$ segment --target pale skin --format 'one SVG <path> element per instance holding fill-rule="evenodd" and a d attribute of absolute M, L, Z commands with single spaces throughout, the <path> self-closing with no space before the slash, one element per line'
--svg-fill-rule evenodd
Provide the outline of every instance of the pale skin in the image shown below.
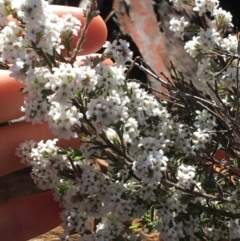
<path fill-rule="evenodd" d="M 60 210 L 57 203 L 52 199 L 52 192 L 45 192 L 45 193 L 17 198 L 9 201 L 0 206 L 0 232 L 1 240 L 10 241 L 25 241 L 46 232 L 59 225 L 61 222 L 59 215 Z M 47 123 L 31 125 L 31 123 L 22 122 L 8 126 L 0 127 L 0 177 L 21 169 L 25 167 L 15 155 L 15 150 L 18 145 L 25 140 L 33 140 L 37 141 L 51 139 L 55 138 L 48 128 Z M 22 83 L 16 81 L 9 76 L 9 72 L 1 70 L 0 73 L 0 123 L 8 121 L 22 116 L 24 114 L 19 110 L 23 103 L 23 97 L 18 90 L 23 87 Z M 88 31 L 86 41 L 83 46 L 84 51 L 80 53 L 85 55 L 93 53 L 99 49 L 105 42 L 107 34 L 105 23 L 100 17 L 96 17 L 92 22 Z M 81 20 L 83 25 L 83 18 L 81 10 L 77 8 L 55 6 L 51 9 L 60 16 L 65 13 L 69 13 Z M 61 140 L 57 143 L 62 147 L 79 146 L 79 141 L 75 139 L 69 141 Z"/>

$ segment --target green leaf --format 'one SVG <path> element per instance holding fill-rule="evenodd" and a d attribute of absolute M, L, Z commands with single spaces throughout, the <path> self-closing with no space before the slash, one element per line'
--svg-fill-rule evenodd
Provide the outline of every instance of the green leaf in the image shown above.
<path fill-rule="evenodd" d="M 44 99 L 45 98 L 48 96 L 52 95 L 54 92 L 52 90 L 48 89 L 43 89 L 41 92 L 41 93 Z"/>
<path fill-rule="evenodd" d="M 68 185 L 62 185 L 64 186 L 59 186 L 55 187 L 55 190 L 61 194 L 63 194 L 68 190 L 70 186 Z"/>
<path fill-rule="evenodd" d="M 138 229 L 141 227 L 138 225 L 133 225 L 128 228 L 132 230 Z"/>
<path fill-rule="evenodd" d="M 75 148 L 71 148 L 71 154 L 72 158 L 75 162 L 79 162 L 83 160 L 85 158 L 82 156 L 82 152 L 80 150 Z"/>

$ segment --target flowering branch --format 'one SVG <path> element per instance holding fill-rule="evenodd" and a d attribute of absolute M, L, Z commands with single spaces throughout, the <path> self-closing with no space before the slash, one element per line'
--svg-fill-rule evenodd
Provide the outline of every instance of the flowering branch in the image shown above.
<path fill-rule="evenodd" d="M 76 60 L 77 55 L 78 55 L 81 50 L 82 45 L 84 42 L 86 38 L 87 31 L 92 20 L 95 17 L 99 14 L 99 11 L 97 9 L 97 2 L 94 0 L 90 0 L 89 4 L 87 6 L 86 10 L 84 10 L 85 22 L 83 29 L 81 30 L 81 34 L 76 46 L 76 48 L 73 53 L 73 54 L 70 59 L 69 63 L 74 63 Z"/>
<path fill-rule="evenodd" d="M 202 197 L 214 202 L 215 201 L 219 201 L 225 203 L 230 203 L 239 206 L 240 204 L 237 200 L 230 200 L 219 195 L 215 196 L 204 193 L 200 191 L 196 191 L 184 188 L 180 186 L 179 186 L 175 183 L 169 181 L 169 180 L 164 179 L 163 178 L 162 183 L 169 186 L 170 187 L 174 187 L 175 189 L 183 191 L 185 193 L 199 197 Z M 240 213 L 238 214 L 232 214 L 232 216 L 240 218 Z M 208 211 L 208 207 L 205 207 L 204 211 Z M 230 217 L 229 216 L 230 214 L 228 212 L 227 216 L 225 215 L 222 216 Z M 211 212 L 210 210 L 209 208 L 209 212 Z"/>
<path fill-rule="evenodd" d="M 231 25 L 231 15 L 218 7 L 218 0 L 189 1 L 171 0 L 178 7 L 183 3 L 190 4 L 202 20 L 202 26 L 193 25 L 183 19 L 170 21 L 170 29 L 181 39 L 185 33 L 193 33 L 192 39 L 185 44 L 185 49 L 198 63 L 197 79 L 200 85 L 194 85 L 192 81 L 187 82 L 184 77 L 172 64 L 175 80 L 162 79 L 141 59 L 132 60 L 133 53 L 129 50 L 129 43 L 121 39 L 112 43 L 106 42 L 104 53 L 99 57 L 86 59 L 80 67 L 74 61 L 81 50 L 91 21 L 98 13 L 96 1 L 91 0 L 86 11 L 84 11 L 85 23 L 82 29 L 80 21 L 69 15 L 59 17 L 49 12 L 46 2 L 42 0 L 37 2 L 0 0 L 0 24 L 2 28 L 0 32 L 0 48 L 2 67 L 9 67 L 12 76 L 22 81 L 26 87 L 21 91 L 26 94 L 22 109 L 25 113 L 25 120 L 34 123 L 47 122 L 56 139 L 43 142 L 26 141 L 17 148 L 16 155 L 20 157 L 22 163 L 32 167 L 31 177 L 42 190 L 55 189 L 54 198 L 61 203 L 62 210 L 60 214 L 65 232 L 62 240 L 71 240 L 71 233 L 77 233 L 79 241 L 100 240 L 118 240 L 127 241 L 141 239 L 135 235 L 125 232 L 133 219 L 142 219 L 144 227 L 160 232 L 163 240 L 233 240 L 240 235 L 239 205 L 240 201 L 239 185 L 240 169 L 239 143 L 240 139 L 239 123 L 239 73 L 238 42 L 235 36 L 222 37 L 223 30 Z M 127 78 L 134 64 L 160 82 L 167 91 L 151 89 L 144 90 L 138 81 Z M 63 149 L 57 146 L 58 138 L 79 140 L 79 148 Z M 81 34 L 72 55 L 70 53 L 72 36 Z M 104 160 L 107 170 L 102 171 L 96 163 L 98 158 Z M 12 14 L 21 25 L 12 20 L 6 27 L 5 22 L 8 14 Z M 111 66 L 105 65 L 101 60 L 111 57 L 115 63 Z M 90 231 L 89 222 L 98 220 L 94 232 Z M 64 58 L 61 51 L 65 46 L 68 58 Z M 156 98 L 152 93 L 160 93 L 165 99 Z"/>

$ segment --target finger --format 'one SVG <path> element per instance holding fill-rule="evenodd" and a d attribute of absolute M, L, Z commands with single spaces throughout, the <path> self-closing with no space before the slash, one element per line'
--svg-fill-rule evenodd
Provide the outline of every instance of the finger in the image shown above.
<path fill-rule="evenodd" d="M 26 140 L 33 140 L 37 141 L 52 139 L 57 138 L 51 132 L 48 127 L 47 123 L 33 125 L 30 123 L 23 122 L 16 124 L 0 128 L 0 151 L 1 155 L 0 162 L 0 177 L 21 169 L 27 167 L 19 162 L 19 158 L 15 154 L 15 150 L 19 145 L 22 142 Z M 57 145 L 64 148 L 73 147 L 79 148 L 80 142 L 78 138 L 68 140 L 60 139 Z"/>
<path fill-rule="evenodd" d="M 107 29 L 105 23 L 101 17 L 97 16 L 98 17 L 93 18 L 92 22 L 91 22 L 87 32 L 86 39 L 82 47 L 81 55 L 85 55 L 88 54 L 93 53 L 99 50 L 105 42 L 106 41 L 107 33 Z M 83 10 L 79 8 L 73 7 L 66 7 L 62 6 L 50 5 L 52 11 L 56 13 L 57 15 L 61 17 L 63 15 L 68 13 L 79 19 L 81 22 L 81 29 L 83 28 L 85 22 L 84 19 L 83 14 Z M 81 35 L 81 31 L 80 31 L 78 35 L 73 37 L 72 45 L 71 46 L 73 50 L 76 45 L 77 41 Z"/>
<path fill-rule="evenodd" d="M 4 70 L 0 71 L 0 123 L 2 123 L 10 120 L 24 115 L 24 114 L 20 109 L 23 103 L 24 95 L 23 95 L 19 92 L 20 88 L 23 88 L 24 86 L 21 82 L 17 82 L 14 78 L 9 77 L 9 72 L 7 71 L 2 71 Z"/>
<path fill-rule="evenodd" d="M 48 192 L 40 194 L 18 198 L 12 200 L 4 204 L 0 208 L 0 228 L 1 240 L 10 241 L 25 241 L 37 236 L 50 230 L 59 225 L 61 222 L 59 215 L 60 210 L 57 203 L 53 199 L 52 192 Z"/>

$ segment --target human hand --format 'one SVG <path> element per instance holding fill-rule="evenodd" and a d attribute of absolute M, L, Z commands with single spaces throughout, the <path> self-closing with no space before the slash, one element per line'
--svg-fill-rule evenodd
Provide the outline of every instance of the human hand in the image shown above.
<path fill-rule="evenodd" d="M 40 194 L 17 198 L 3 204 L 0 208 L 0 234 L 2 240 L 9 241 L 24 241 L 46 232 L 60 224 L 59 209 L 58 204 L 52 200 L 52 192 L 46 192 Z M 3 176 L 26 167 L 20 163 L 19 158 L 15 156 L 15 150 L 18 145 L 25 140 L 33 140 L 37 141 L 50 139 L 54 138 L 46 123 L 33 125 L 30 123 L 22 122 L 16 124 L 0 127 L 0 151 L 1 155 L 0 162 L 0 176 Z M 18 90 L 23 87 L 22 83 L 16 81 L 10 77 L 8 71 L 0 70 L 0 123 L 6 122 L 24 115 L 19 109 L 23 104 L 23 96 Z M 89 54 L 98 50 L 105 43 L 107 32 L 106 27 L 103 21 L 100 17 L 95 17 L 92 22 L 88 30 L 86 40 L 83 46 L 83 50 L 80 54 Z M 58 6 L 53 6 L 53 11 L 60 16 L 66 13 L 70 13 L 74 16 L 80 19 L 82 23 L 84 19 L 81 10 L 77 8 L 64 7 Z M 75 139 L 69 141 L 63 140 L 59 140 L 59 145 L 63 147 L 77 147 L 80 143 Z"/>

